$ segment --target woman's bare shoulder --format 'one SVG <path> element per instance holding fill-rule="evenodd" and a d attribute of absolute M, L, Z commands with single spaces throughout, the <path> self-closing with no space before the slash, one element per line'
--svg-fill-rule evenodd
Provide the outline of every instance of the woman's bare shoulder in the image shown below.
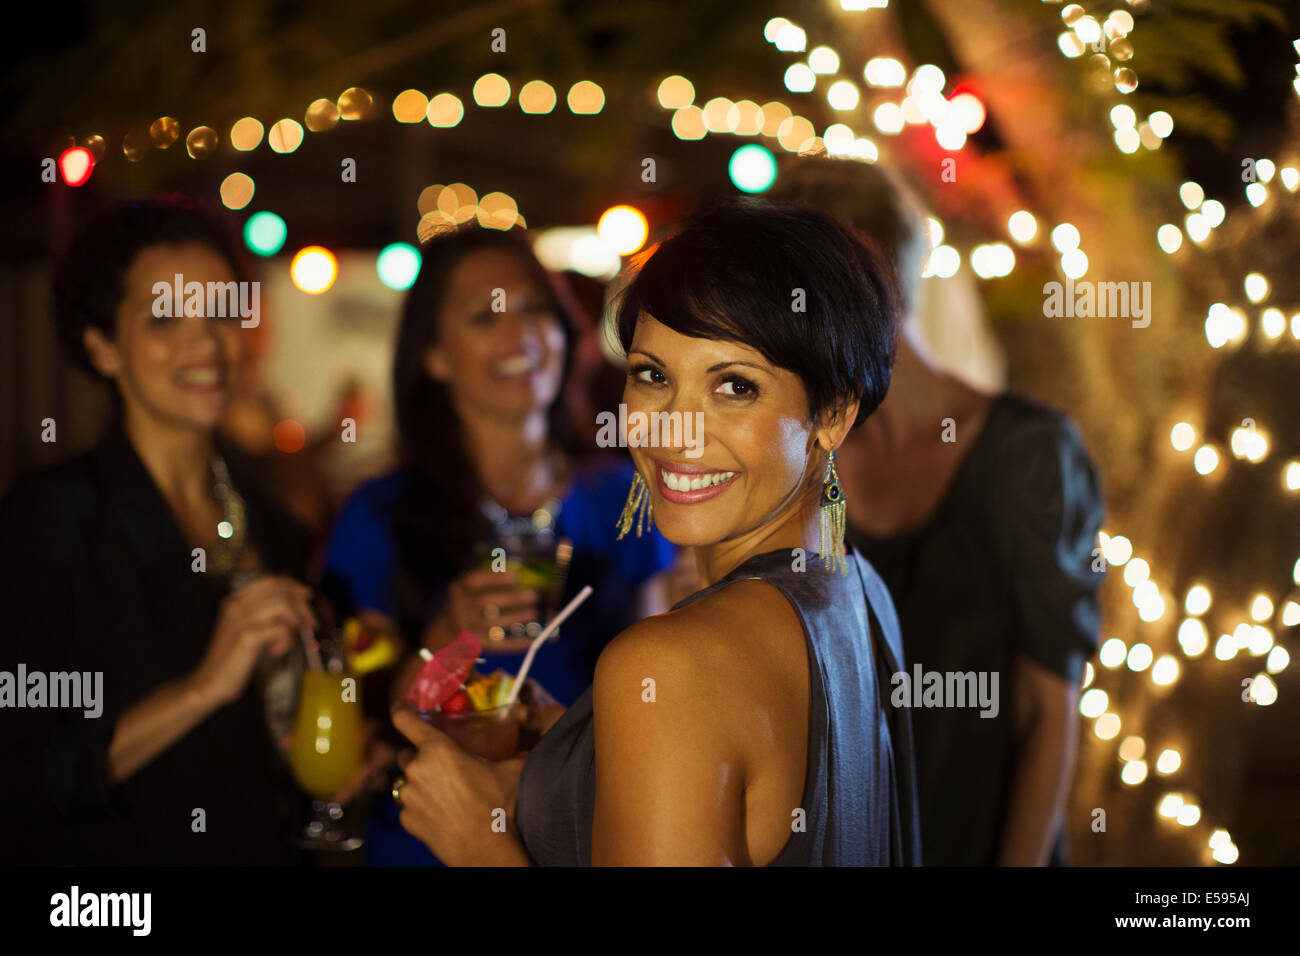
<path fill-rule="evenodd" d="M 802 647 L 802 626 L 791 605 L 776 587 L 760 579 L 739 580 L 684 608 L 647 618 L 622 631 L 603 651 L 596 666 L 597 699 L 603 685 L 640 686 L 650 677 L 656 687 L 664 686 L 716 703 L 718 696 L 749 685 L 773 668 L 785 669 L 785 651 L 796 637 Z"/>

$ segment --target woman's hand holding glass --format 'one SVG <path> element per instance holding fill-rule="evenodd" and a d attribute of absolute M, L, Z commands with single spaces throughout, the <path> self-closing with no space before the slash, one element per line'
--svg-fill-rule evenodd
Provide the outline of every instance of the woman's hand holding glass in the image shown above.
<path fill-rule="evenodd" d="M 531 642 L 531 637 L 502 638 L 498 636 L 515 624 L 525 624 L 539 620 L 541 596 L 536 590 L 519 588 L 517 572 L 510 571 L 472 570 L 454 580 L 449 587 L 444 609 L 425 632 L 422 643 L 432 651 L 451 642 L 462 629 L 471 630 L 481 641 L 484 654 L 515 654 L 525 652 Z"/>
<path fill-rule="evenodd" d="M 467 753 L 448 736 L 419 718 L 411 708 L 401 705 L 393 710 L 393 724 L 419 749 L 402 753 L 398 758 L 405 779 L 399 790 L 400 822 L 405 829 L 426 844 L 439 859 L 450 865 L 527 865 L 531 863 L 513 824 L 519 777 L 524 763 L 524 754 L 496 762 Z"/>

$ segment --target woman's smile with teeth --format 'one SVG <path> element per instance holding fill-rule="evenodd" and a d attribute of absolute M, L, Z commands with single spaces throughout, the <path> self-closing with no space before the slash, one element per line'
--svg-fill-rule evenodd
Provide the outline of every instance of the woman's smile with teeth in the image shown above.
<path fill-rule="evenodd" d="M 179 385 L 200 386 L 213 386 L 221 384 L 222 376 L 220 369 L 210 368 L 204 369 L 191 369 L 176 373 L 175 380 Z"/>
<path fill-rule="evenodd" d="M 680 474 L 661 468 L 660 470 L 663 482 L 669 489 L 677 491 L 692 491 L 722 484 L 734 477 L 736 473 L 731 471 L 710 473 L 699 475 L 690 475 Z"/>
<path fill-rule="evenodd" d="M 502 360 L 496 363 L 494 370 L 500 376 L 511 376 L 523 374 L 533 371 L 537 365 L 532 357 L 525 355 L 520 355 Z"/>

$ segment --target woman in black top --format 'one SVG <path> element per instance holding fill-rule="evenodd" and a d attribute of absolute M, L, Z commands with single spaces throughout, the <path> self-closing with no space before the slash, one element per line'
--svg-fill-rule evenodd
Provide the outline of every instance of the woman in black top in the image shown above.
<path fill-rule="evenodd" d="M 1 642 L 4 670 L 28 674 L 27 703 L 36 674 L 81 673 L 94 706 L 47 706 L 0 710 L 0 761 L 5 777 L 0 815 L 5 858 L 39 863 L 274 863 L 292 860 L 283 838 L 294 791 L 272 742 L 254 672 L 260 659 L 283 658 L 296 644 L 302 627 L 316 625 L 307 588 L 288 576 L 303 574 L 307 544 L 296 524 L 227 468 L 214 440 L 218 420 L 238 377 L 244 353 L 241 317 L 205 315 L 207 298 L 178 314 L 164 303 L 178 273 L 186 284 L 243 280 L 237 248 L 214 219 L 178 204 L 140 202 L 110 210 L 74 241 L 56 269 L 55 290 L 60 337 L 71 358 L 114 383 L 115 416 L 99 446 L 78 458 L 19 480 L 0 505 L 0 573 L 8 622 Z"/>
<path fill-rule="evenodd" d="M 403 761 L 405 780 L 396 787 L 404 825 L 448 862 L 557 865 L 914 865 L 919 858 L 908 713 L 887 706 L 888 675 L 904 666 L 892 603 L 875 573 L 856 553 L 843 554 L 835 527 L 843 516 L 832 453 L 878 405 L 888 385 L 897 329 L 891 272 L 847 229 L 822 213 L 738 199 L 699 214 L 654 252 L 630 286 L 618 312 L 618 333 L 630 365 L 624 393 L 636 474 L 623 529 L 636 524 L 637 503 L 648 501 L 655 524 L 669 541 L 692 548 L 705 588 L 669 612 L 647 618 L 618 634 L 599 657 L 594 684 L 551 726 L 524 762 L 493 764 L 468 756 L 407 710 L 393 720 L 421 750 Z M 636 415 L 689 415 L 700 444 L 683 435 L 635 433 Z"/>
<path fill-rule="evenodd" d="M 1078 731 L 1078 694 L 1085 660 L 1097 649 L 1100 623 L 1097 595 L 1105 570 L 1094 553 L 1104 510 L 1099 477 L 1075 424 L 1062 412 L 1014 393 L 984 394 L 930 362 L 918 338 L 914 321 L 905 320 L 890 390 L 876 415 L 844 443 L 841 472 L 850 501 L 847 537 L 881 574 L 897 606 L 908 660 L 923 673 L 983 675 L 987 691 L 998 677 L 995 706 L 913 707 L 924 865 L 1036 865 L 1065 862 L 1064 818 Z M 916 297 L 926 244 L 920 209 L 905 188 L 877 165 L 822 158 L 798 158 L 783 173 L 775 193 L 843 218 L 869 236 L 896 260 L 908 309 Z"/>

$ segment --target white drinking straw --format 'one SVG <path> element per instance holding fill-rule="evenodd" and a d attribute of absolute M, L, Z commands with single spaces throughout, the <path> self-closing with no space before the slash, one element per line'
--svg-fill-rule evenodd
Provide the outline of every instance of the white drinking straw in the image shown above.
<path fill-rule="evenodd" d="M 589 585 L 583 588 L 551 621 L 531 643 L 520 670 L 516 676 L 506 706 L 513 705 L 517 700 L 521 688 L 538 649 L 554 632 L 562 622 L 568 618 L 592 593 L 593 588 Z"/>

